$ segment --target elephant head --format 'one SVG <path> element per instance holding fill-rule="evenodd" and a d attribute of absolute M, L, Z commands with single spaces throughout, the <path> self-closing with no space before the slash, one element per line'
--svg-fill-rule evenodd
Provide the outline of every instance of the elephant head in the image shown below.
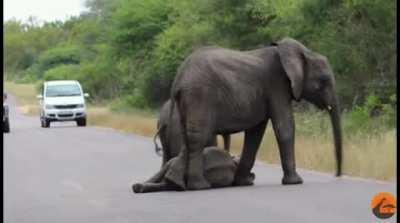
<path fill-rule="evenodd" d="M 341 176 L 342 154 L 342 142 L 340 118 L 340 112 L 338 99 L 335 88 L 335 80 L 333 72 L 326 57 L 310 50 L 296 40 L 288 38 L 285 38 L 276 44 L 278 49 L 279 56 L 283 67 L 290 81 L 293 96 L 296 101 L 304 99 L 314 104 L 320 109 L 325 109 L 329 112 L 333 129 L 334 142 L 335 146 L 335 153 L 337 161 L 337 176 Z"/>

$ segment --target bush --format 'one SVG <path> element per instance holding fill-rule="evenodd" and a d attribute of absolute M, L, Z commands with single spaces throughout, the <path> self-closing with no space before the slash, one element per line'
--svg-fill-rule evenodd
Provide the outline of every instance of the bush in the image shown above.
<path fill-rule="evenodd" d="M 169 23 L 168 16 L 170 9 L 168 2 L 170 1 L 160 0 L 149 0 L 145 1 L 139 0 L 123 0 L 120 5 L 116 9 L 112 16 L 113 25 L 110 31 L 111 39 L 118 49 L 120 54 L 125 55 L 141 49 L 146 45 L 150 44 L 157 35 L 167 28 Z"/>
<path fill-rule="evenodd" d="M 124 96 L 118 100 L 114 101 L 111 105 L 111 109 L 114 110 L 121 111 L 128 110 L 131 108 L 148 109 L 149 107 L 147 101 L 143 95 L 142 95 L 138 89 L 136 89 L 133 94 L 128 95 Z"/>
<path fill-rule="evenodd" d="M 331 136 L 331 124 L 329 116 L 326 112 L 320 111 L 314 108 L 311 108 L 305 111 L 295 113 L 296 133 L 304 136 L 311 137 L 327 137 Z"/>
<path fill-rule="evenodd" d="M 62 46 L 64 47 L 59 47 L 48 50 L 39 56 L 38 61 L 29 68 L 25 74 L 34 75 L 39 78 L 43 78 L 46 71 L 60 65 L 79 64 L 81 60 L 81 49 L 77 46 Z"/>
<path fill-rule="evenodd" d="M 186 56 L 192 52 L 196 48 L 200 46 L 211 44 L 210 38 L 211 30 L 207 23 L 200 23 L 189 26 L 185 24 L 176 24 L 161 34 L 156 39 L 156 46 L 153 52 L 152 58 L 149 64 L 149 68 L 145 70 L 145 74 L 143 77 L 143 95 L 145 95 L 147 100 L 156 105 L 167 100 L 169 98 L 171 85 L 175 77 L 178 68 Z"/>
<path fill-rule="evenodd" d="M 362 131 L 368 131 L 369 128 L 371 123 L 371 118 L 370 118 L 368 110 L 364 107 L 356 106 L 352 111 L 348 113 L 346 118 L 346 115 L 344 119 L 345 121 L 346 119 L 345 124 L 343 127 L 346 131 L 347 132 L 351 132 L 356 133 Z"/>
<path fill-rule="evenodd" d="M 350 134 L 360 134 L 371 133 L 375 135 L 379 135 L 387 130 L 390 130 L 396 127 L 395 119 L 396 115 L 395 106 L 392 105 L 396 103 L 395 94 L 391 98 L 391 104 L 386 104 L 381 101 L 375 94 L 370 94 L 367 98 L 363 106 L 357 106 L 351 110 L 348 114 L 345 115 L 344 124 L 344 130 Z"/>
<path fill-rule="evenodd" d="M 97 57 L 95 61 L 85 62 L 80 65 L 80 69 L 78 74 L 76 78 L 81 82 L 87 92 L 88 91 L 92 96 L 92 99 L 96 101 L 102 101 L 110 99 L 115 97 L 119 94 L 122 83 L 121 82 L 120 75 L 119 71 L 114 69 L 115 63 L 112 59 L 105 56 Z"/>
<path fill-rule="evenodd" d="M 29 83 L 33 83 L 37 81 L 38 81 L 37 77 L 33 75 L 24 75 L 20 78 L 15 80 L 16 83 L 23 83 L 25 84 Z"/>
<path fill-rule="evenodd" d="M 48 70 L 44 73 L 43 78 L 45 81 L 58 80 L 76 80 L 79 74 L 79 69 L 80 69 L 79 65 L 59 65 L 59 66 L 52 68 Z"/>

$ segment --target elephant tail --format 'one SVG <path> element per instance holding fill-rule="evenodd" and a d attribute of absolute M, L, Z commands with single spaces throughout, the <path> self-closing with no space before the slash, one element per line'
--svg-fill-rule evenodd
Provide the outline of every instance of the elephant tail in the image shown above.
<path fill-rule="evenodd" d="M 162 148 L 158 146 L 158 145 L 156 140 L 160 133 L 160 132 L 167 126 L 163 125 L 159 127 L 156 133 L 153 138 L 153 140 L 155 147 L 155 151 L 157 155 L 162 156 Z"/>

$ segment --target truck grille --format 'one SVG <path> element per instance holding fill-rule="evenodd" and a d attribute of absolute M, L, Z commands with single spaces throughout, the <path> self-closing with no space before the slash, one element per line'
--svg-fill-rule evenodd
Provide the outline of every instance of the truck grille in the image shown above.
<path fill-rule="evenodd" d="M 69 105 L 55 105 L 54 107 L 57 109 L 70 109 L 75 108 L 78 106 L 76 104 L 73 104 Z"/>
<path fill-rule="evenodd" d="M 74 115 L 72 114 L 58 114 L 59 117 L 71 117 Z"/>

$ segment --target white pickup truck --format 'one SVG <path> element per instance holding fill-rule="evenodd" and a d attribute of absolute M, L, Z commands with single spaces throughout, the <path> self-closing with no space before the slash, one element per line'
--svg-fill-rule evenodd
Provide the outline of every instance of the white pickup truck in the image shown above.
<path fill-rule="evenodd" d="M 83 93 L 82 87 L 78 81 L 72 80 L 65 80 L 63 81 L 48 81 L 44 83 L 42 95 L 37 96 L 40 101 L 40 117 L 41 125 L 44 129 L 50 127 L 50 123 L 56 121 L 76 121 L 78 126 L 86 126 L 86 119 L 87 117 L 85 101 L 85 97 L 89 97 L 88 93 Z"/>

